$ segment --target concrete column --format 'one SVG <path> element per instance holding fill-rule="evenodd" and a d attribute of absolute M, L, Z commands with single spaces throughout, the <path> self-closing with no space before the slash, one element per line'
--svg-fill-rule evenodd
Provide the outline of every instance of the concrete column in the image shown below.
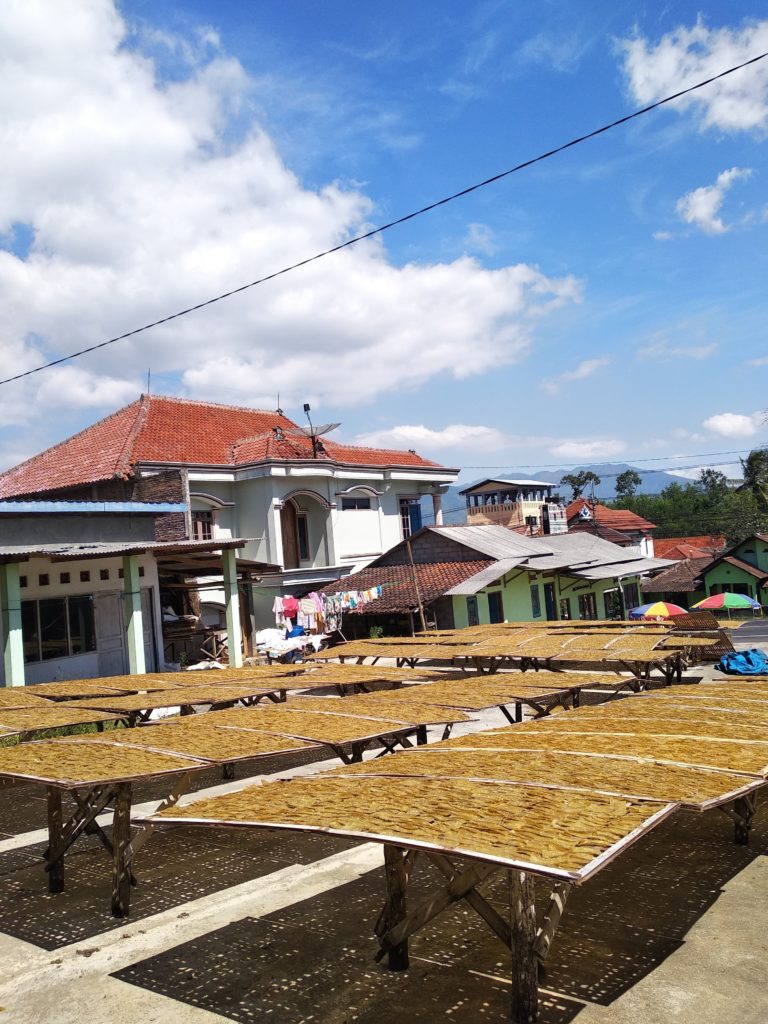
<path fill-rule="evenodd" d="M 443 526 L 442 500 L 442 494 L 433 492 L 432 497 L 435 526 Z"/>
<path fill-rule="evenodd" d="M 25 677 L 21 617 L 20 575 L 18 562 L 0 565 L 0 612 L 2 619 L 4 646 L 4 683 L 5 687 L 25 685 Z"/>
<path fill-rule="evenodd" d="M 143 618 L 141 602 L 139 567 L 139 555 L 128 555 L 123 557 L 124 591 L 123 595 L 126 626 L 126 644 L 127 648 L 130 674 L 139 675 L 146 673 L 146 665 L 144 648 L 143 627 Z"/>
<path fill-rule="evenodd" d="M 242 667 L 243 661 L 240 608 L 237 577 L 236 558 L 236 552 L 234 548 L 222 549 L 223 574 L 226 608 L 226 619 L 228 643 L 229 665 L 235 668 Z"/>

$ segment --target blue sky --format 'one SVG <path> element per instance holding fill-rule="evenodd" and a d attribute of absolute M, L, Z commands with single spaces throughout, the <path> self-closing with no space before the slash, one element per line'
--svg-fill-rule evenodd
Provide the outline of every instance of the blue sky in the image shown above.
<path fill-rule="evenodd" d="M 2 378 L 100 341 L 260 276 L 473 183 L 768 49 L 768 23 L 755 3 L 540 2 L 297 3 L 107 0 L 18 1 L 0 10 L 0 37 L 7 60 L 0 81 L 0 144 L 10 157 L 0 169 L 0 295 L 6 313 L 0 356 Z M 0 413 L 0 464 L 9 466 L 128 402 L 150 384 L 156 392 L 272 408 L 279 399 L 289 416 L 310 400 L 317 419 L 342 420 L 339 438 L 418 450 L 449 465 L 487 468 L 651 459 L 673 466 L 738 460 L 703 453 L 745 451 L 768 440 L 765 418 L 768 195 L 764 155 L 768 120 L 768 59 L 698 93 L 684 105 L 666 107 L 347 251 L 200 313 L 4 387 Z"/>

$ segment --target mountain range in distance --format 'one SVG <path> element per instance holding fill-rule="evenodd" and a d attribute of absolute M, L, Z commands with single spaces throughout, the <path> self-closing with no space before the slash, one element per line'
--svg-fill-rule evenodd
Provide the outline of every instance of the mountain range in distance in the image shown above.
<path fill-rule="evenodd" d="M 595 497 L 603 502 L 615 499 L 615 485 L 617 476 L 628 470 L 634 470 L 641 476 L 642 482 L 636 493 L 655 495 L 671 484 L 687 485 L 695 480 L 659 470 L 648 470 L 627 464 L 616 464 L 588 465 L 578 466 L 571 470 L 547 470 L 537 471 L 509 469 L 478 478 L 474 483 L 484 479 L 531 479 L 556 484 L 555 493 L 559 493 L 566 501 L 570 501 L 571 491 L 567 485 L 557 486 L 564 475 L 586 471 L 594 472 L 600 479 L 600 484 L 595 487 Z M 459 486 L 451 486 L 443 497 L 444 523 L 449 524 L 458 524 L 466 522 L 466 500 L 459 492 L 472 484 L 468 483 Z M 433 525 L 432 501 L 430 497 L 422 505 L 425 525 Z M 585 496 L 592 495 L 589 490 Z"/>

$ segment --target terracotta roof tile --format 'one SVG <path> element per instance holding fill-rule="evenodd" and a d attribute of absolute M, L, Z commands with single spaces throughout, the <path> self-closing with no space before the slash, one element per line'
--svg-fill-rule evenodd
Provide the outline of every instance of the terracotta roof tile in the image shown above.
<path fill-rule="evenodd" d="M 645 532 L 656 528 L 655 524 L 628 510 L 610 508 L 597 502 L 594 509 L 595 519 L 601 524 L 620 531 L 640 531 Z M 566 507 L 566 518 L 569 523 L 576 517 L 584 506 L 590 504 L 583 498 L 578 498 Z"/>
<path fill-rule="evenodd" d="M 692 592 L 702 588 L 700 577 L 705 568 L 712 563 L 713 559 L 709 554 L 702 557 L 686 559 L 656 575 L 642 584 L 642 593 L 650 595 L 665 593 L 683 592 Z"/>
<path fill-rule="evenodd" d="M 357 612 L 363 614 L 402 613 L 418 608 L 418 600 L 413 582 L 413 570 L 409 564 L 402 565 L 370 567 L 349 576 L 342 577 L 337 586 L 344 590 L 366 590 L 378 585 L 383 587 L 381 598 L 360 607 Z M 492 564 L 493 559 L 456 562 L 430 563 L 416 563 L 415 568 L 422 604 L 427 604 L 441 596 L 448 590 Z"/>
<path fill-rule="evenodd" d="M 654 553 L 655 557 L 682 558 L 704 557 L 706 554 L 711 556 L 725 549 L 726 545 L 725 537 L 721 535 L 698 535 L 700 536 L 663 538 L 654 539 Z"/>
<path fill-rule="evenodd" d="M 130 478 L 136 463 L 233 467 L 261 462 L 313 459 L 311 440 L 289 434 L 298 427 L 281 413 L 157 396 L 145 396 L 64 441 L 0 475 L 0 499 L 38 494 L 119 477 Z M 365 466 L 443 468 L 413 452 L 350 446 L 323 439 L 318 457 L 336 463 Z"/>

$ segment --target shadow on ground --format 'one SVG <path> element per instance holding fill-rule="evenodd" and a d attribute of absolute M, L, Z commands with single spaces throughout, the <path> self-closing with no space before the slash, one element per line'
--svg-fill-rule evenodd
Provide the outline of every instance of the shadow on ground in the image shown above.
<path fill-rule="evenodd" d="M 509 955 L 469 907 L 457 904 L 411 940 L 411 969 L 396 975 L 374 962 L 376 945 L 371 933 L 384 893 L 382 872 L 372 872 L 357 881 L 260 919 L 247 918 L 118 972 L 116 978 L 239 1022 L 268 1019 L 276 1024 L 296 1024 L 315 1019 L 327 1024 L 378 1024 L 396 1014 L 424 1024 L 445 1018 L 462 1023 L 509 1021 Z M 768 852 L 768 814 L 758 814 L 750 848 L 734 846 L 730 822 L 720 813 L 680 815 L 667 821 L 572 895 L 542 981 L 542 1024 L 565 1024 L 577 1016 L 585 1002 L 607 1005 L 645 976 L 682 944 L 689 929 L 717 898 L 724 884 L 758 855 Z M 423 860 L 414 875 L 411 906 L 419 893 L 427 893 L 435 880 Z M 506 885 L 501 878 L 486 891 L 502 911 Z M 543 907 L 547 893 L 541 886 L 539 905 Z"/>

